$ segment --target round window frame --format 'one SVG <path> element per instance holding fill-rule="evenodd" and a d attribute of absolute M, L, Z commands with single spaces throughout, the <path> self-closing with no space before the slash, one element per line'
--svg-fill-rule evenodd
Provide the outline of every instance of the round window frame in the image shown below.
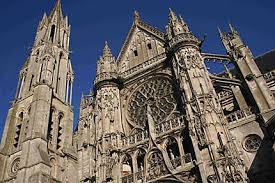
<path fill-rule="evenodd" d="M 243 141 L 242 146 L 243 144 L 243 149 L 247 152 L 254 153 L 258 151 L 262 143 L 262 139 L 259 135 L 255 134 L 250 134 L 246 136 Z M 251 137 L 255 138 L 259 138 L 257 139 L 260 140 L 259 148 L 258 146 L 257 149 L 251 149 L 247 148 L 246 144 L 247 140 L 251 138 Z"/>

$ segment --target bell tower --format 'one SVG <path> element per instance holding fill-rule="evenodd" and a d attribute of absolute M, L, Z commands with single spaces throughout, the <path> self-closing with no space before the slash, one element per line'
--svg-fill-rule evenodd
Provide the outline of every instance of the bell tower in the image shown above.
<path fill-rule="evenodd" d="M 72 145 L 73 123 L 72 98 L 72 88 L 74 75 L 69 57 L 69 49 L 70 27 L 68 21 L 68 17 L 64 17 L 62 12 L 60 0 L 57 1 L 49 16 L 45 14 L 39 24 L 31 53 L 20 72 L 16 95 L 8 114 L 3 135 L 0 152 L 0 161 L 3 165 L 0 169 L 0 180 L 5 182 L 9 180 L 13 182 L 45 182 L 49 181 L 66 182 L 71 171 L 77 171 L 73 168 L 76 161 L 76 156 Z M 70 176 L 70 181 L 74 182 L 78 179 Z"/>

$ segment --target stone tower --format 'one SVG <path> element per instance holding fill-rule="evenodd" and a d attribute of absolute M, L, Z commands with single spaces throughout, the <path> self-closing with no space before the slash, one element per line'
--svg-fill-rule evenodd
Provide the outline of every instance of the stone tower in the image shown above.
<path fill-rule="evenodd" d="M 0 172 L 0 180 L 7 182 L 25 183 L 34 182 L 69 182 L 76 182 L 77 175 L 72 176 L 72 172 L 76 171 L 76 160 L 75 152 L 72 147 L 73 122 L 72 99 L 72 88 L 74 76 L 71 63 L 69 56 L 70 26 L 68 22 L 68 17 L 64 17 L 62 13 L 61 4 L 60 0 L 58 0 L 54 8 L 48 17 L 45 13 L 39 24 L 31 53 L 20 72 L 16 95 L 8 114 L 1 145 L 0 156 L 1 165 Z"/>

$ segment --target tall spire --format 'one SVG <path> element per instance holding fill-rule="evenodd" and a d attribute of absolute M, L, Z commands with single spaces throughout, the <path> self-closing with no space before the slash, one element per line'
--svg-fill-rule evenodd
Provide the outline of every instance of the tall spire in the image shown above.
<path fill-rule="evenodd" d="M 174 11 L 170 8 L 169 9 L 169 18 L 170 22 L 173 22 L 178 20 L 178 19 Z"/>
<path fill-rule="evenodd" d="M 62 9 L 61 4 L 61 0 L 56 0 L 56 3 L 53 9 L 50 14 L 50 18 L 51 20 L 54 16 L 55 14 L 56 12 L 56 14 L 59 18 L 63 18 Z"/>

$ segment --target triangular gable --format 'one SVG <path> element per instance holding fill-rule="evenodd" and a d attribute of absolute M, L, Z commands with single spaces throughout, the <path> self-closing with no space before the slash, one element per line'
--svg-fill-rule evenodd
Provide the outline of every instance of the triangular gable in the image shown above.
<path fill-rule="evenodd" d="M 138 15 L 136 15 L 135 18 L 134 22 L 130 30 L 122 48 L 119 55 L 117 60 L 119 68 L 119 72 L 121 73 L 134 67 L 159 55 L 165 52 L 164 45 L 164 38 L 165 34 L 157 29 L 151 26 L 140 20 Z"/>

